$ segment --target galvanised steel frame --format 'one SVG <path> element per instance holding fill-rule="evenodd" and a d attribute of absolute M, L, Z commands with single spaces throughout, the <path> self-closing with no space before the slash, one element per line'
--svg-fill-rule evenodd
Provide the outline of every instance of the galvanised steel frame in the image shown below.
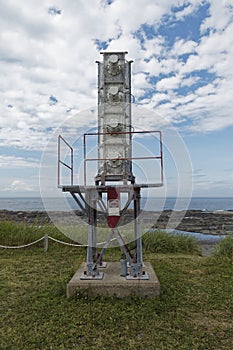
<path fill-rule="evenodd" d="M 128 279 L 148 279 L 147 275 L 143 270 L 141 229 L 141 225 L 139 216 L 141 211 L 140 205 L 141 195 L 141 188 L 158 187 L 163 186 L 163 163 L 162 140 L 162 135 L 160 131 L 132 131 L 131 134 L 150 134 L 157 133 L 159 136 L 159 155 L 146 157 L 116 158 L 122 160 L 143 160 L 147 159 L 154 160 L 159 160 L 160 164 L 160 182 L 144 184 L 136 184 L 136 183 L 112 185 L 102 184 L 97 183 L 91 186 L 87 184 L 87 176 L 86 163 L 90 161 L 99 161 L 99 158 L 88 158 L 86 149 L 87 145 L 87 137 L 92 136 L 98 136 L 99 133 L 87 133 L 83 135 L 84 163 L 84 185 L 74 185 L 74 163 L 73 165 L 74 150 L 60 134 L 58 140 L 58 186 L 64 192 L 69 192 L 82 211 L 88 222 L 88 234 L 87 261 L 87 271 L 83 273 L 81 278 L 86 279 L 103 279 L 103 273 L 99 271 L 99 267 L 103 266 L 102 259 L 106 249 L 110 244 L 112 239 L 116 238 L 126 259 L 124 263 L 128 262 L 129 267 L 129 274 L 125 277 Z M 119 228 L 123 220 L 124 215 L 132 202 L 134 208 L 133 212 L 134 228 L 135 235 L 134 240 L 135 242 L 134 253 L 131 252 L 123 237 L 120 232 Z M 106 220 L 110 230 L 109 236 L 99 253 L 97 250 L 97 224 L 98 208 L 105 213 Z M 122 193 L 126 193 L 128 198 L 123 209 L 119 211 L 119 215 L 109 215 L 108 210 L 108 205 L 103 201 L 103 193 L 107 193 L 109 200 L 120 199 Z M 61 165 L 69 169 L 71 173 L 70 185 L 61 185 Z M 65 162 L 61 159 L 61 141 L 66 145 L 70 153 L 70 160 L 69 164 Z M 110 160 L 109 159 L 100 159 L 105 161 Z"/>

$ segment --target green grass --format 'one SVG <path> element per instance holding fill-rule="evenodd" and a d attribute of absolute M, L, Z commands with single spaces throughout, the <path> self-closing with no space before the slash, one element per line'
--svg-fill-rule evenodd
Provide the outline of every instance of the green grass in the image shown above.
<path fill-rule="evenodd" d="M 142 239 L 143 243 L 144 251 L 146 252 L 161 253 L 198 253 L 199 249 L 197 243 L 197 241 L 193 238 L 188 236 L 182 235 L 176 234 L 178 235 L 174 235 L 164 232 L 159 231 L 157 232 L 144 234 Z"/>
<path fill-rule="evenodd" d="M 161 296 L 152 299 L 133 297 L 123 299 L 111 298 L 96 298 L 85 295 L 79 298 L 67 299 L 65 293 L 66 285 L 85 257 L 85 249 L 68 247 L 51 242 L 47 254 L 40 245 L 18 250 L 12 250 L 0 249 L 0 323 L 0 350 L 69 349 L 119 349 L 123 350 L 138 349 L 153 350 L 188 349 L 233 350 L 233 277 L 232 260 L 216 256 L 209 258 L 204 258 L 186 251 L 165 254 L 150 252 L 145 248 L 144 259 L 151 262 L 159 278 L 162 287 Z M 121 259 L 119 249 L 110 249 L 106 251 L 105 260 L 116 260 Z M 21 243 L 16 235 L 14 243 Z M 60 237 L 58 232 L 53 233 Z M 21 240 L 25 239 L 23 234 Z M 34 235 L 34 230 L 30 235 Z"/>
<path fill-rule="evenodd" d="M 224 239 L 223 239 L 217 247 L 214 254 L 217 258 L 222 258 L 231 261 L 233 261 L 233 237 L 228 237 Z"/>
<path fill-rule="evenodd" d="M 77 227 L 68 227 L 69 231 L 68 237 L 61 233 L 53 224 L 39 225 L 30 225 L 23 223 L 18 223 L 7 221 L 2 221 L 0 224 L 0 245 L 14 246 L 27 244 L 32 242 L 45 236 L 46 234 L 54 238 L 67 242 L 77 242 L 80 235 L 80 242 L 83 242 L 84 235 L 87 234 L 86 227 L 81 225 Z M 145 233 L 142 239 L 144 252 L 163 253 L 198 253 L 199 251 L 197 243 L 195 239 L 184 235 L 174 235 L 160 231 L 150 233 Z M 100 228 L 98 232 L 98 241 L 103 241 L 107 239 L 108 235 L 108 230 Z M 72 230 L 75 241 L 68 238 L 72 237 Z M 130 232 L 132 240 L 134 236 Z M 129 245 L 133 245 L 133 243 Z"/>
<path fill-rule="evenodd" d="M 62 239 L 68 241 L 64 235 L 52 224 L 40 225 L 31 225 L 24 223 L 17 223 L 9 221 L 0 221 L 0 244 L 5 245 L 14 246 L 27 244 L 32 242 L 40 238 L 45 236 L 47 234 L 58 239 Z"/>

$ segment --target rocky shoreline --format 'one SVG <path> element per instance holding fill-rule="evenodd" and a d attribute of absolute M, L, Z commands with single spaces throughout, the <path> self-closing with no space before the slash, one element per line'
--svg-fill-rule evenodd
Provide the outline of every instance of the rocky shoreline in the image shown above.
<path fill-rule="evenodd" d="M 175 228 L 182 231 L 202 233 L 205 234 L 220 235 L 233 234 L 233 211 L 215 211 L 211 212 L 195 210 L 189 210 L 182 213 L 184 215 L 180 223 Z M 164 211 L 156 223 L 155 227 L 160 228 L 164 228 L 169 220 L 176 222 L 176 215 L 180 219 L 181 213 L 179 212 Z"/>
<path fill-rule="evenodd" d="M 190 232 L 196 232 L 206 234 L 224 235 L 233 234 L 233 211 L 215 211 L 211 212 L 195 210 L 189 210 L 185 212 L 175 212 L 170 210 L 166 210 L 160 213 L 151 211 L 143 212 L 143 221 L 150 223 L 155 228 L 160 229 L 164 229 L 170 226 L 179 230 Z M 44 211 L 18 211 L 0 210 L 0 221 L 7 220 L 18 222 L 23 222 L 27 224 L 37 224 L 52 223 L 51 216 L 55 217 L 62 220 L 66 218 L 68 222 L 71 217 L 74 221 L 74 214 L 70 215 L 69 213 L 57 212 L 48 213 Z M 132 211 L 128 211 L 126 217 L 126 221 L 132 220 Z M 82 213 L 79 211 L 75 211 L 76 217 L 82 220 Z M 97 220 L 101 221 L 104 216 L 99 215 Z M 182 221 L 179 220 L 183 216 Z"/>

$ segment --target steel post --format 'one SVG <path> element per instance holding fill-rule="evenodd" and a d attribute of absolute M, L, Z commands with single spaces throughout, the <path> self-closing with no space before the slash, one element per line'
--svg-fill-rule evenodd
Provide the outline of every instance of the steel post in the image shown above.
<path fill-rule="evenodd" d="M 86 196 L 87 196 L 88 212 L 88 237 L 87 258 L 87 262 L 88 276 L 91 277 L 95 277 L 99 276 L 99 273 L 98 268 L 96 263 L 97 259 L 97 255 L 96 234 L 97 215 L 96 208 L 96 200 L 93 191 L 87 191 Z"/>

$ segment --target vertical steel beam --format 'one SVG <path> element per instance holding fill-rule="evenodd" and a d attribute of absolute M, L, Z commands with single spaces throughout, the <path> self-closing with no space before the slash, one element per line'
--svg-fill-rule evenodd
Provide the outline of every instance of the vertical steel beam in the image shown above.
<path fill-rule="evenodd" d="M 136 248 L 137 264 L 141 271 L 141 269 L 143 264 L 142 261 L 142 239 L 141 224 L 139 216 L 140 214 L 140 203 L 141 197 L 140 193 L 140 189 L 139 187 L 135 189 L 135 197 L 136 195 L 135 202 L 135 227 L 136 243 L 137 243 Z"/>
<path fill-rule="evenodd" d="M 90 190 L 86 192 L 86 198 L 88 206 L 88 237 L 87 258 L 87 262 L 88 276 L 93 278 L 99 275 L 99 273 L 98 268 L 96 263 L 97 259 L 97 249 L 96 238 L 97 228 L 96 230 L 97 223 L 97 219 L 96 200 L 95 195 L 92 190 Z"/>
<path fill-rule="evenodd" d="M 92 239 L 92 212 L 90 204 L 90 191 L 87 191 L 86 194 L 86 203 L 88 203 L 87 209 L 88 217 L 88 237 L 87 256 L 87 263 L 88 275 L 92 275 L 93 258 L 92 257 L 92 248 L 93 244 Z"/>
<path fill-rule="evenodd" d="M 141 200 L 140 191 L 140 187 L 136 187 L 134 190 L 134 223 L 135 243 L 135 258 L 133 262 L 130 267 L 130 277 L 136 277 L 140 278 L 141 275 L 142 277 L 142 269 L 143 265 L 142 258 L 142 245 L 141 228 L 140 217 L 139 219 L 140 211 L 140 198 Z"/>

